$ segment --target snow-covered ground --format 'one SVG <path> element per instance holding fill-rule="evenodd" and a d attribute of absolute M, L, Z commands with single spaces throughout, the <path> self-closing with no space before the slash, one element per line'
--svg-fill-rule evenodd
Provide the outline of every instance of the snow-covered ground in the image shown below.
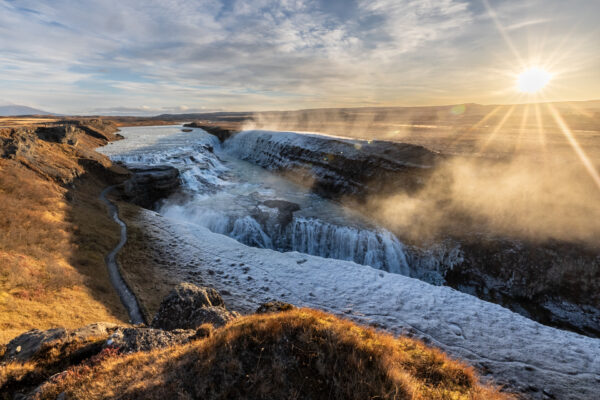
<path fill-rule="evenodd" d="M 545 326 L 523 317 L 502 307 L 446 287 L 434 286 L 415 279 L 347 261 L 329 259 L 293 252 L 285 253 L 246 246 L 226 236 L 214 233 L 203 227 L 169 219 L 151 211 L 145 211 L 138 222 L 153 239 L 154 245 L 160 245 L 177 266 L 181 279 L 193 280 L 199 273 L 203 281 L 223 292 L 229 307 L 244 312 L 253 311 L 260 303 L 274 299 L 286 301 L 299 306 L 313 307 L 348 317 L 361 323 L 370 324 L 393 333 L 413 335 L 477 367 L 480 372 L 503 384 L 537 399 L 596 399 L 600 394 L 600 340 Z"/>
<path fill-rule="evenodd" d="M 245 220 L 256 199 L 289 199 L 301 205 L 295 223 L 315 215 L 328 221 L 334 217 L 340 231 L 355 219 L 325 201 L 291 187 L 282 180 L 248 164 L 237 164 L 236 160 L 225 157 L 216 138 L 200 130 L 182 134 L 179 127 L 142 127 L 123 129 L 127 139 L 101 148 L 103 153 L 129 164 L 168 164 L 176 166 L 181 172 L 185 188 L 194 195 L 193 201 L 163 206 L 160 214 L 145 210 L 136 223 L 152 237 L 152 244 L 162 249 L 165 272 L 174 281 L 189 281 L 211 285 L 222 292 L 229 306 L 241 312 L 253 312 L 260 303 L 274 299 L 286 301 L 297 305 L 317 308 L 373 325 L 392 333 L 414 335 L 475 366 L 483 375 L 537 399 L 600 399 L 600 340 L 544 326 L 501 307 L 446 287 L 434 286 L 418 280 L 351 262 L 293 252 L 284 253 L 268 249 L 245 246 L 239 236 L 218 227 L 224 224 L 201 223 L 207 212 L 230 212 Z M 327 248 L 311 250 L 306 245 L 292 248 L 321 255 L 332 253 Z M 361 262 L 364 258 L 337 254 L 337 258 Z M 412 271 L 421 264 L 411 259 L 411 271 L 395 270 L 415 276 Z M 422 259 L 445 259 L 445 253 L 441 252 Z M 460 257 L 459 252 L 453 252 L 447 264 Z M 374 229 L 371 238 L 377 238 L 380 232 Z M 311 232 L 321 225 L 313 223 Z M 333 248 L 342 248 L 343 240 Z M 212 232 L 208 228 L 235 238 Z M 396 254 L 403 254 L 404 250 L 400 247 Z M 372 260 L 364 264 L 379 265 Z"/>

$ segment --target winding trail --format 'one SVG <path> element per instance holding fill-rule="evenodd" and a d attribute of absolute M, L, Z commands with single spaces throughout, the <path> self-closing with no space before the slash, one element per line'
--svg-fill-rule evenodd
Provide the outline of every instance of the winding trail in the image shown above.
<path fill-rule="evenodd" d="M 99 198 L 106 204 L 110 215 L 115 222 L 120 225 L 120 240 L 116 247 L 107 255 L 106 262 L 108 269 L 111 282 L 128 312 L 131 323 L 136 324 L 144 323 L 145 321 L 137 300 L 137 299 L 124 280 L 120 273 L 116 258 L 116 256 L 126 243 L 127 239 L 127 229 L 126 224 L 119 218 L 117 207 L 106 196 L 115 186 L 114 185 L 106 188 L 102 191 Z"/>

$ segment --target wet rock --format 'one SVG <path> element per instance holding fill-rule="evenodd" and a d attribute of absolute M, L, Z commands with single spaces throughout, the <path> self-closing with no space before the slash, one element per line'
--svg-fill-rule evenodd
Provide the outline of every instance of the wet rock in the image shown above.
<path fill-rule="evenodd" d="M 156 202 L 173 194 L 179 189 L 180 185 L 179 171 L 175 167 L 169 166 L 154 166 L 146 168 L 129 168 L 134 174 L 123 186 L 123 195 L 126 200 L 145 208 L 153 208 Z"/>
<path fill-rule="evenodd" d="M 240 315 L 238 313 L 229 311 L 225 308 L 225 304 L 219 293 L 214 289 L 206 287 L 201 287 L 188 283 L 182 283 L 176 287 L 166 296 L 152 322 L 152 327 L 168 330 L 181 329 L 195 329 L 205 323 L 209 323 L 217 327 L 221 326 Z"/>
<path fill-rule="evenodd" d="M 296 307 L 291 304 L 280 301 L 272 301 L 270 302 L 264 303 L 259 306 L 255 312 L 255 313 L 259 314 L 274 313 L 292 310 Z"/>
<path fill-rule="evenodd" d="M 267 200 L 262 202 L 263 205 L 270 208 L 275 208 L 278 210 L 277 221 L 283 230 L 293 219 L 293 212 L 300 210 L 300 206 L 296 203 L 291 202 L 277 199 L 278 200 Z"/>

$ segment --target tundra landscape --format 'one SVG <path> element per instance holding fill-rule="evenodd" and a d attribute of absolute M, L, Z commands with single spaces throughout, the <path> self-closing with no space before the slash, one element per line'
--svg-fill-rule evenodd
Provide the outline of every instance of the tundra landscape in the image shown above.
<path fill-rule="evenodd" d="M 74 2 L 0 1 L 0 203 L 0 399 L 595 399 L 600 391 L 600 99 L 600 36 L 594 18 L 600 9 L 594 2 L 480 0 L 408 1 L 340 1 Z"/>

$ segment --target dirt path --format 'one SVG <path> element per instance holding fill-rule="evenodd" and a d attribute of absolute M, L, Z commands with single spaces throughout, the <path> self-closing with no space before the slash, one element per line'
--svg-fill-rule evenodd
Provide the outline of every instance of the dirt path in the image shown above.
<path fill-rule="evenodd" d="M 110 214 L 113 219 L 120 227 L 120 240 L 118 244 L 106 257 L 106 262 L 108 269 L 111 282 L 128 312 L 131 323 L 136 324 L 144 323 L 145 321 L 141 312 L 137 299 L 122 277 L 117 263 L 116 256 L 126 243 L 127 239 L 127 229 L 126 225 L 119 217 L 117 208 L 106 196 L 115 186 L 110 186 L 102 191 L 100 198 L 107 206 Z"/>

